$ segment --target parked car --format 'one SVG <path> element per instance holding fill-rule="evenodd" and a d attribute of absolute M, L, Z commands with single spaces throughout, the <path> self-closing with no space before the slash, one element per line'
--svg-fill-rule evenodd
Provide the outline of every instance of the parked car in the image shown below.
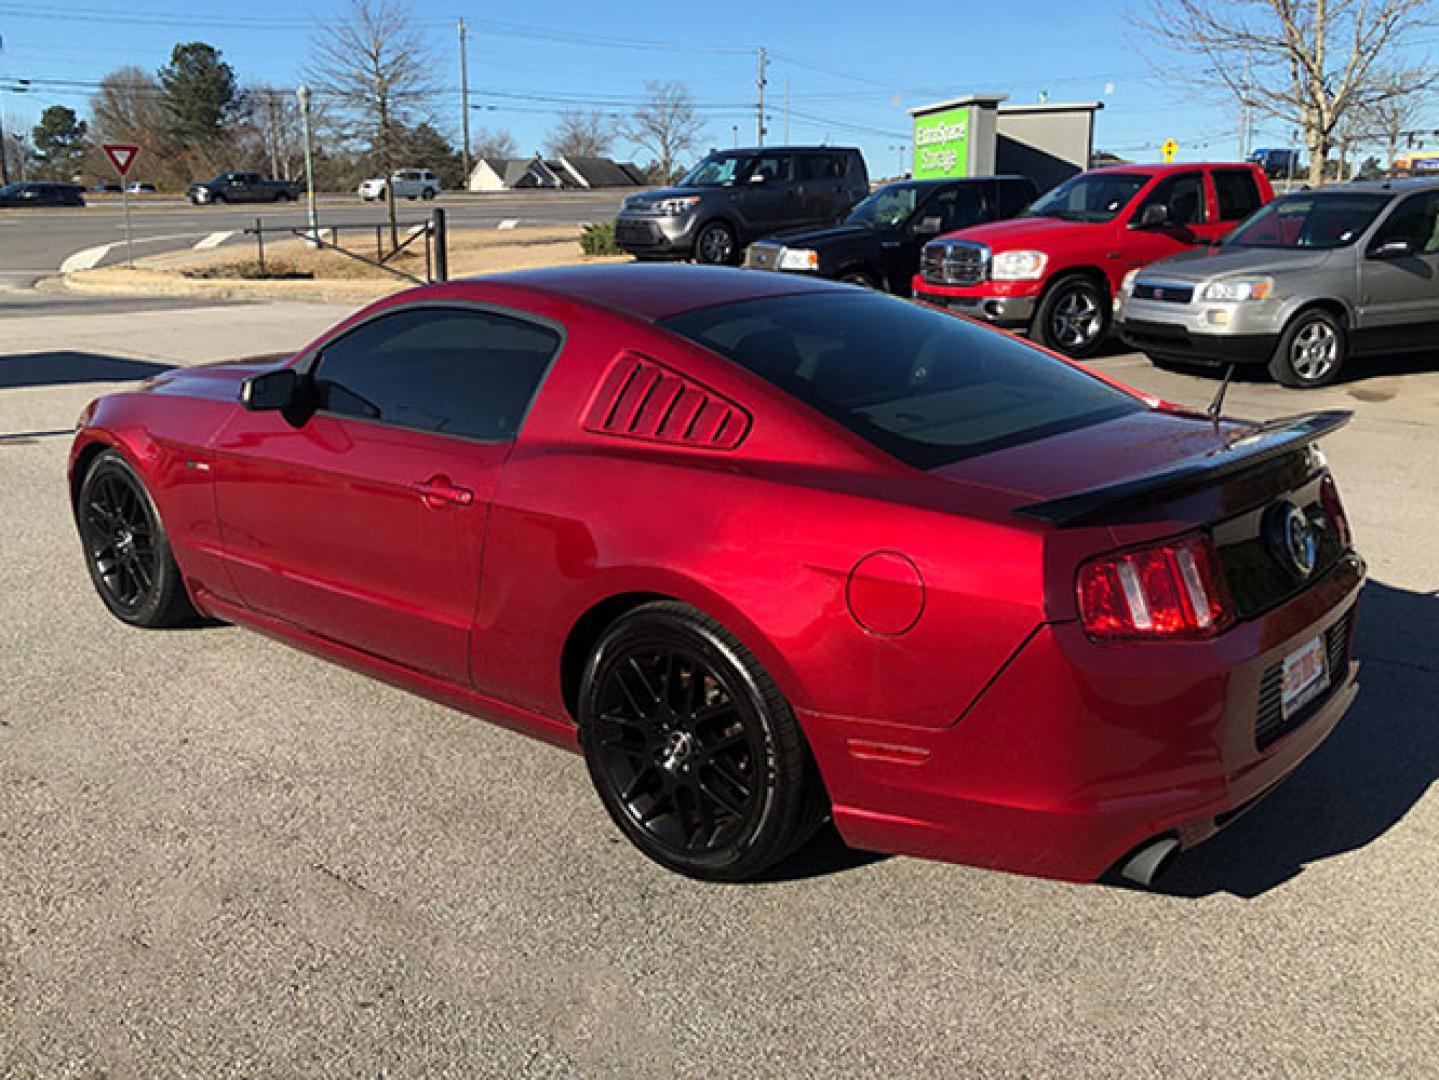
<path fill-rule="evenodd" d="M 146 182 L 131 182 L 125 189 L 126 193 L 131 194 L 157 194 L 157 187 L 152 183 Z"/>
<path fill-rule="evenodd" d="M 23 181 L 0 187 L 0 207 L 81 207 L 85 206 L 83 186 L 75 184 L 39 181 Z"/>
<path fill-rule="evenodd" d="M 988 221 L 1011 217 L 1025 208 L 1038 194 L 1032 180 L 1022 176 L 905 181 L 884 186 L 860 202 L 839 225 L 779 234 L 749 245 L 745 264 L 751 268 L 803 273 L 908 295 L 924 243 L 937 235 Z"/>
<path fill-rule="evenodd" d="M 1265 365 L 1273 378 L 1287 386 L 1308 388 L 1332 384 L 1352 356 L 1436 348 L 1439 302 L 1439 180 L 1351 183 L 1282 196 L 1259 211 L 1216 247 L 1179 255 L 1131 273 L 1120 290 L 1118 328 L 1123 339 L 1158 362 L 1189 361 Z"/>
<path fill-rule="evenodd" d="M 224 172 L 203 183 L 192 183 L 187 190 L 187 198 L 196 205 L 223 203 L 292 202 L 298 198 L 300 192 L 299 185 L 293 182 L 269 179 L 257 172 Z"/>
<path fill-rule="evenodd" d="M 91 192 L 99 194 L 120 194 L 123 190 L 121 185 L 116 183 L 103 182 L 96 184 L 90 188 Z"/>
<path fill-rule="evenodd" d="M 926 245 L 914 287 L 916 297 L 1008 328 L 1027 330 L 1042 344 L 1077 358 L 1092 354 L 1104 341 L 1110 328 L 1113 297 L 1127 271 L 1217 239 L 1274 196 L 1269 180 L 1258 167 L 1248 164 L 1180 165 L 1127 165 L 1090 171 L 1074 177 L 1042 196 L 1019 218 L 970 228 Z"/>
<path fill-rule="evenodd" d="M 671 188 L 653 190 L 627 197 L 616 219 L 615 241 L 622 250 L 641 259 L 692 259 L 709 265 L 739 263 L 746 246 L 754 239 L 787 229 L 831 224 L 839 220 L 870 192 L 864 159 L 857 149 L 840 147 L 777 147 L 712 152 Z"/>
<path fill-rule="evenodd" d="M 1250 153 L 1246 160 L 1261 167 L 1270 179 L 1291 179 L 1304 176 L 1300 163 L 1301 155 L 1298 149 L 1258 149 Z"/>
<path fill-rule="evenodd" d="M 441 186 L 437 175 L 430 169 L 400 169 L 391 174 L 395 198 L 431 200 L 439 195 Z M 362 181 L 358 189 L 358 194 L 363 201 L 371 201 L 385 198 L 386 179 L 381 177 Z"/>
<path fill-rule="evenodd" d="M 1176 851 L 1212 835 L 1289 774 L 1325 739 L 1356 696 L 1352 622 L 1364 574 L 1332 476 L 1313 444 L 1348 418 L 1333 411 L 1266 424 L 1208 419 L 1099 377 L 1012 336 L 926 306 L 827 281 L 705 267 L 613 266 L 539 270 L 420 288 L 370 305 L 291 358 L 174 369 L 91 403 L 80 415 L 68 473 L 85 563 L 101 600 L 118 619 L 144 628 L 179 624 L 199 613 L 252 626 L 358 669 L 583 753 L 601 801 L 624 834 L 656 862 L 699 878 L 740 879 L 758 874 L 806 842 L 827 815 L 851 845 L 1085 881 L 1115 869 L 1148 884 Z"/>

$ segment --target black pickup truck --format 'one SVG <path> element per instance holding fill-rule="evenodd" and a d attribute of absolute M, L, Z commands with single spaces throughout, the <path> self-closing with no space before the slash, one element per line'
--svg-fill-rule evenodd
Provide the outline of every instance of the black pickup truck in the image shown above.
<path fill-rule="evenodd" d="M 928 240 L 955 229 L 1014 216 L 1038 195 L 1034 183 L 1021 175 L 957 179 L 915 180 L 891 183 L 877 190 L 853 208 L 842 223 L 817 229 L 790 231 L 771 236 L 748 246 L 746 265 L 752 268 L 804 273 L 909 295 L 911 278 L 918 271 L 921 250 Z"/>
<path fill-rule="evenodd" d="M 299 186 L 296 182 L 265 179 L 262 174 L 253 172 L 224 172 L 203 183 L 192 183 L 187 190 L 187 197 L 191 203 L 198 205 L 220 203 L 271 202 L 294 202 L 299 196 Z"/>

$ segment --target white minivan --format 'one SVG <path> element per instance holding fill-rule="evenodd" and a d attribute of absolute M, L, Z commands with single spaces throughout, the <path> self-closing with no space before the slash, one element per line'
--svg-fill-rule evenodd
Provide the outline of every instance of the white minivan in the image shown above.
<path fill-rule="evenodd" d="M 441 187 L 437 176 L 431 169 L 397 169 L 392 175 L 395 197 L 410 199 L 433 199 L 439 194 Z M 385 179 L 381 177 L 362 181 L 358 189 L 359 197 L 366 202 L 385 198 Z"/>

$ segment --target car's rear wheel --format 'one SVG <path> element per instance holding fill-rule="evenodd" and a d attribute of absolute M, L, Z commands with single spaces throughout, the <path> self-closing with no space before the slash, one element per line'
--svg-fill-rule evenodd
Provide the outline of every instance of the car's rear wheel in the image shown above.
<path fill-rule="evenodd" d="M 732 265 L 737 259 L 738 243 L 733 229 L 726 222 L 716 221 L 705 225 L 696 238 L 695 255 L 697 262 L 712 265 Z"/>
<path fill-rule="evenodd" d="M 1100 346 L 1109 330 L 1112 311 L 1111 299 L 1106 290 L 1088 277 L 1072 276 L 1058 280 L 1046 291 L 1035 313 L 1033 331 L 1037 340 L 1047 347 L 1072 357 L 1084 357 L 1090 355 Z"/>
<path fill-rule="evenodd" d="M 1309 389 L 1329 385 L 1337 379 L 1348 352 L 1347 334 L 1341 321 L 1329 311 L 1317 307 L 1302 312 L 1293 319 L 1285 330 L 1269 364 L 1269 372 L 1275 380 L 1288 387 Z"/>
<path fill-rule="evenodd" d="M 586 666 L 579 696 L 579 718 L 585 758 L 598 794 L 615 823 L 644 854 L 666 867 L 697 878 L 734 881 L 752 877 L 781 860 L 811 837 L 824 812 L 824 795 L 798 725 L 781 692 L 752 654 L 721 625 L 683 604 L 660 602 L 638 608 L 615 623 L 603 636 Z"/>
<path fill-rule="evenodd" d="M 76 514 L 90 576 L 102 600 L 113 614 L 129 624 L 151 628 L 179 625 L 196 617 L 170 549 L 168 539 L 154 504 L 136 472 L 119 453 L 108 449 L 95 458 L 82 482 L 77 500 Z"/>
<path fill-rule="evenodd" d="M 432 200 L 436 197 L 437 193 L 433 188 L 426 188 L 422 193 L 422 198 L 427 201 Z"/>

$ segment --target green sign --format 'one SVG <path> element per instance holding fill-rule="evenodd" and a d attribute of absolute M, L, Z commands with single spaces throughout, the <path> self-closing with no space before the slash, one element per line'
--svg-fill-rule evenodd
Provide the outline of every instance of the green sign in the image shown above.
<path fill-rule="evenodd" d="M 970 134 L 973 108 L 967 106 L 916 117 L 914 127 L 914 161 L 913 176 L 917 179 L 964 177 L 968 175 Z"/>

